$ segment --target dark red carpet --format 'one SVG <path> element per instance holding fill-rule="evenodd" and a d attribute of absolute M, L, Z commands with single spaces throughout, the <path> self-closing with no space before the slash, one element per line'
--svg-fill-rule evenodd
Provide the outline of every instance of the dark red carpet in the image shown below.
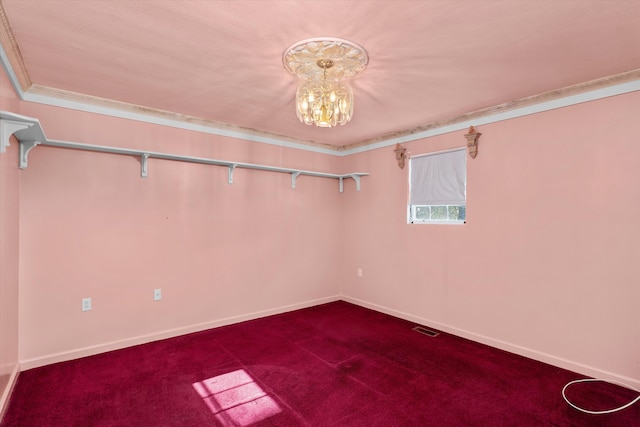
<path fill-rule="evenodd" d="M 587 415 L 568 406 L 561 396 L 562 386 L 580 375 L 443 333 L 430 337 L 411 330 L 415 324 L 343 302 L 337 302 L 302 310 L 26 371 L 20 374 L 2 426 L 291 426 L 640 426 L 640 404 L 612 415 Z M 568 389 L 568 396 L 577 404 L 595 410 L 619 406 L 635 398 L 637 393 L 624 388 L 595 383 Z"/>

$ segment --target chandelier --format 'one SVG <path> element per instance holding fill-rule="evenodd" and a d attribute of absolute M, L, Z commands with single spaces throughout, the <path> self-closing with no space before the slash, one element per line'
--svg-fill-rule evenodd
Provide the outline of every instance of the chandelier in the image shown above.
<path fill-rule="evenodd" d="M 283 64 L 287 70 L 302 80 L 296 95 L 296 112 L 299 120 L 308 125 L 314 124 L 319 127 L 333 127 L 339 124 L 343 125 L 350 121 L 353 114 L 353 92 L 347 81 L 366 68 L 368 61 L 368 55 L 362 47 L 352 42 L 340 39 L 323 37 L 325 38 L 309 39 L 298 42 L 289 47 L 283 54 Z"/>

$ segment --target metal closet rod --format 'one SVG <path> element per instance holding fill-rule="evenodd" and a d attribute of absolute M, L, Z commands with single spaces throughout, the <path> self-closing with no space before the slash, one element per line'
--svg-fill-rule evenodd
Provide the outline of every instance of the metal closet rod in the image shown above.
<path fill-rule="evenodd" d="M 47 139 L 41 126 L 37 119 L 19 115 L 10 112 L 0 111 L 0 147 L 2 153 L 9 145 L 9 139 L 11 135 L 15 135 L 19 142 L 19 166 L 22 170 L 28 167 L 28 155 L 31 150 L 39 145 L 123 155 L 136 156 L 140 158 L 142 177 L 148 177 L 148 159 L 151 158 L 205 164 L 228 167 L 228 183 L 233 184 L 233 173 L 236 168 L 241 168 L 291 174 L 292 182 L 292 188 L 296 188 L 296 180 L 298 176 L 302 175 L 335 179 L 339 180 L 340 186 L 340 193 L 344 191 L 343 179 L 352 178 L 356 184 L 356 190 L 360 191 L 360 178 L 370 174 L 361 172 L 342 174 L 336 174 L 248 163 L 227 161 L 207 158 L 178 155 L 141 150 L 85 144 Z"/>

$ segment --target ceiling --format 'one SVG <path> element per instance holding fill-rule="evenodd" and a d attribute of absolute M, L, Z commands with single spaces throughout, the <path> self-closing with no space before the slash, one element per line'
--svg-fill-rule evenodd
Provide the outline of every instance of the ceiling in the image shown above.
<path fill-rule="evenodd" d="M 481 114 L 525 102 L 619 81 L 640 78 L 640 1 L 447 0 L 441 1 L 206 1 L 0 0 L 0 40 L 23 93 L 33 94 L 200 123 L 219 128 L 336 150 L 344 150 L 455 121 L 469 113 Z M 369 66 L 352 80 L 356 106 L 351 123 L 334 128 L 319 128 L 298 122 L 293 101 L 299 80 L 283 67 L 282 55 L 286 48 L 298 41 L 323 35 L 350 40 L 367 49 Z"/>

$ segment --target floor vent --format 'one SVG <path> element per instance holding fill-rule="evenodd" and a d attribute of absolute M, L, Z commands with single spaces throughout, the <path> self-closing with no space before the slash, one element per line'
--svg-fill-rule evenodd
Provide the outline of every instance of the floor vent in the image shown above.
<path fill-rule="evenodd" d="M 413 328 L 413 330 L 423 334 L 431 337 L 435 337 L 439 335 L 439 333 L 435 331 L 431 330 L 421 326 L 417 326 Z"/>

